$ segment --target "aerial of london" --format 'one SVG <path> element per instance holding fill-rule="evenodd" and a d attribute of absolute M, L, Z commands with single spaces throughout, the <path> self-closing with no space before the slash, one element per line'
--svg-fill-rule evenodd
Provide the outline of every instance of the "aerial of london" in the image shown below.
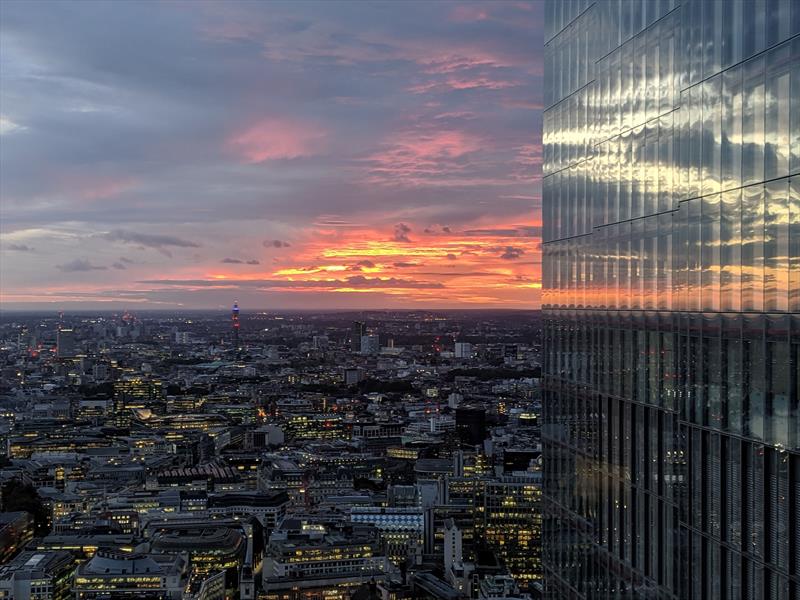
<path fill-rule="evenodd" d="M 0 600 L 800 600 L 800 0 L 0 0 Z"/>

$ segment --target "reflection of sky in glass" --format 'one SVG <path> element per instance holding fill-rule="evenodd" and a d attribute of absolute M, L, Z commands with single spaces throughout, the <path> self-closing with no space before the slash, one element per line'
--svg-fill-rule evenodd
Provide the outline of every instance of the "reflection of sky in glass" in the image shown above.
<path fill-rule="evenodd" d="M 569 3 L 551 0 L 546 7 L 543 215 L 543 299 L 545 327 L 543 426 L 546 511 L 544 521 L 546 597 L 732 597 L 779 595 L 799 568 L 800 530 L 790 516 L 800 514 L 800 465 L 800 244 L 800 2 L 617 0 Z"/>
<path fill-rule="evenodd" d="M 544 124 L 545 240 L 570 239 L 545 245 L 551 265 L 545 272 L 543 305 L 614 308 L 663 308 L 675 310 L 800 310 L 800 301 L 789 282 L 800 284 L 800 273 L 790 274 L 789 231 L 800 216 L 789 175 L 800 172 L 800 118 L 790 118 L 800 113 L 800 39 L 789 40 L 743 62 L 738 40 L 749 40 L 753 35 L 742 30 L 739 36 L 713 27 L 704 33 L 683 30 L 681 11 L 673 11 L 613 50 L 607 46 L 622 34 L 601 35 L 596 26 L 612 22 L 600 5 L 570 25 L 570 35 L 561 34 L 548 44 L 546 83 L 551 84 Z M 669 259 L 683 275 L 674 290 L 667 290 L 664 280 Z M 692 214 L 699 220 L 677 242 L 675 228 Z M 611 224 L 641 218 L 641 234 Z M 743 24 L 740 3 L 731 3 L 732 22 Z M 575 257 L 580 263 L 573 269 L 557 266 Z M 785 180 L 766 189 L 763 181 Z M 702 48 L 717 43 L 721 45 L 703 53 Z M 658 219 L 657 213 L 673 215 L 671 219 Z M 785 39 L 773 31 L 768 39 Z M 738 190 L 738 202 L 728 193 L 733 190 Z M 590 241 L 577 238 L 595 232 Z M 586 54 L 604 56 L 593 62 Z M 744 293 L 743 300 L 729 297 Z"/>

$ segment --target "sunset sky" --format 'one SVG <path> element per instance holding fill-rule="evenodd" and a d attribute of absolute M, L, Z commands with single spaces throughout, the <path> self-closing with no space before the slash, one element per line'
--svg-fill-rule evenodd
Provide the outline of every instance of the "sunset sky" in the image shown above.
<path fill-rule="evenodd" d="M 0 3 L 0 299 L 4 308 L 218 308 L 238 300 L 243 309 L 539 307 L 541 138 L 542 8 L 540 2 L 237 2 L 5 2 Z"/>

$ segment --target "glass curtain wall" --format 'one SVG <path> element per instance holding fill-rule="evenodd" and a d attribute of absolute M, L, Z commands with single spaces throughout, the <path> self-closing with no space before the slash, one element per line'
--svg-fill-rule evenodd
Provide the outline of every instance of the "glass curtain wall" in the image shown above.
<path fill-rule="evenodd" d="M 543 444 L 545 460 L 543 557 L 547 598 L 800 599 L 800 165 L 800 2 L 788 0 L 546 0 L 543 214 L 543 305 L 545 329 Z"/>

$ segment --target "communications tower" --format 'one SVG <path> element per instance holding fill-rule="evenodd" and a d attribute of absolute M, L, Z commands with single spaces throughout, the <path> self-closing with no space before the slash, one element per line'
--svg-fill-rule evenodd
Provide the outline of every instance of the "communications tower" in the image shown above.
<path fill-rule="evenodd" d="M 239 310 L 238 301 L 234 301 L 232 309 L 232 319 L 233 337 L 234 345 L 238 350 L 239 346 L 239 330 L 240 326 L 239 315 Z"/>

